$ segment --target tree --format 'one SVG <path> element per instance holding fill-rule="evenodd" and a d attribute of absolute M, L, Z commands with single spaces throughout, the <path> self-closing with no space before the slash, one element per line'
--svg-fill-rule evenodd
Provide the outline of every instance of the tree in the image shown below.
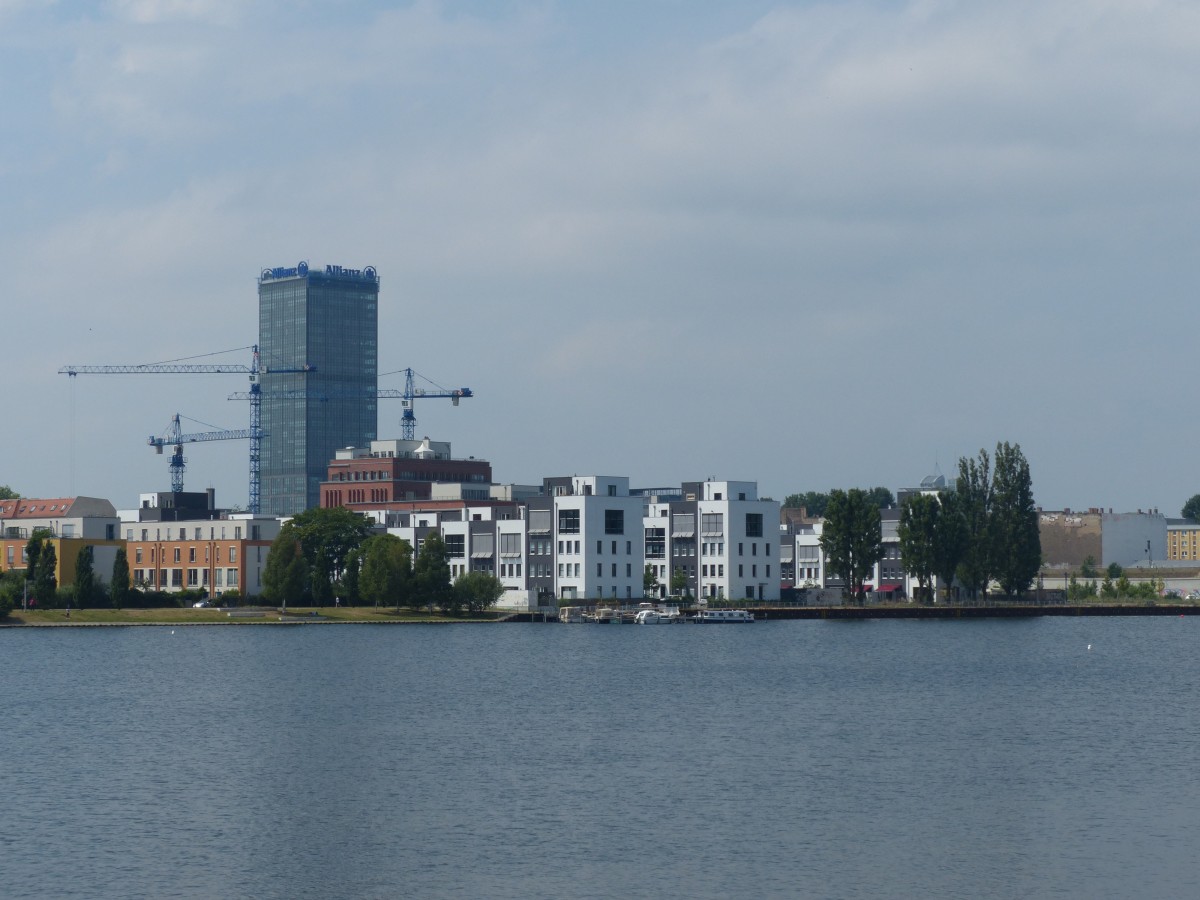
<path fill-rule="evenodd" d="M 302 602 L 307 595 L 306 584 L 310 568 L 306 562 L 302 545 L 291 523 L 285 525 L 272 543 L 262 574 L 264 596 L 274 604 L 286 606 L 287 601 Z"/>
<path fill-rule="evenodd" d="M 955 576 L 967 547 L 969 538 L 962 500 L 956 492 L 943 490 L 938 493 L 939 511 L 935 529 L 934 554 L 934 572 L 942 586 L 945 596 L 948 600 Z"/>
<path fill-rule="evenodd" d="M 1083 562 L 1080 568 L 1080 574 L 1085 578 L 1093 578 L 1097 577 L 1099 573 L 1096 561 L 1094 555 L 1088 555 Z"/>
<path fill-rule="evenodd" d="M 988 531 L 990 567 L 1006 596 L 1016 596 L 1025 592 L 1034 580 L 1041 565 L 1041 550 L 1037 508 L 1034 503 L 1029 465 L 1018 444 L 997 443 L 992 490 L 992 508 Z"/>
<path fill-rule="evenodd" d="M 820 543 L 830 571 L 844 580 L 844 593 L 855 598 L 861 606 L 865 598 L 863 583 L 882 555 L 882 528 L 879 508 L 863 490 L 855 488 L 847 492 L 837 489 L 831 492 Z"/>
<path fill-rule="evenodd" d="M 57 553 L 53 543 L 47 542 L 42 546 L 40 551 L 37 555 L 37 566 L 34 578 L 34 595 L 39 605 L 50 608 L 54 608 L 57 589 Z"/>
<path fill-rule="evenodd" d="M 1200 519 L 1200 494 L 1195 494 L 1184 505 L 1181 512 L 1182 517 L 1193 520 Z"/>
<path fill-rule="evenodd" d="M 438 532 L 431 532 L 424 540 L 416 557 L 413 569 L 415 586 L 418 601 L 456 614 L 458 610 L 458 601 L 450 581 L 450 571 L 444 542 Z"/>
<path fill-rule="evenodd" d="M 470 571 L 462 574 L 456 579 L 453 586 L 459 602 L 465 605 L 469 614 L 476 615 L 495 605 L 506 589 L 501 581 L 490 573 L 479 571 Z"/>
<path fill-rule="evenodd" d="M 907 498 L 902 509 L 898 530 L 900 556 L 905 570 L 917 578 L 919 595 L 922 600 L 930 599 L 930 588 L 936 565 L 937 526 L 941 511 L 938 499 L 931 494 L 916 494 Z"/>
<path fill-rule="evenodd" d="M 957 488 L 961 512 L 964 518 L 967 539 L 957 573 L 964 587 L 975 597 L 988 586 L 991 573 L 989 537 L 989 524 L 992 500 L 991 460 L 986 450 L 981 449 L 977 459 L 961 458 L 959 462 L 959 472 Z"/>
<path fill-rule="evenodd" d="M 338 597 L 348 605 L 353 606 L 358 605 L 361 599 L 360 584 L 360 579 L 363 556 L 362 547 L 349 551 L 345 559 L 343 571 L 338 587 Z"/>
<path fill-rule="evenodd" d="M 314 599 L 321 604 L 327 603 L 332 597 L 333 584 L 341 575 L 347 554 L 362 544 L 373 528 L 371 521 L 364 516 L 342 507 L 330 508 L 312 508 L 294 516 L 289 523 L 294 535 L 300 542 L 304 557 L 311 570 L 310 585 Z"/>
<path fill-rule="evenodd" d="M 412 547 L 408 542 L 390 534 L 379 534 L 366 539 L 362 548 L 362 571 L 358 578 L 358 589 L 364 600 L 375 605 L 393 605 L 398 609 L 402 606 L 418 606 L 420 601 L 414 588 L 412 566 Z"/>
<path fill-rule="evenodd" d="M 827 507 L 829 499 L 829 494 L 824 492 L 809 491 L 807 492 L 788 495 L 782 504 L 783 508 L 804 508 L 810 517 L 819 518 L 823 516 Z"/>
<path fill-rule="evenodd" d="M 865 491 L 869 501 L 881 509 L 889 508 L 895 505 L 895 499 L 893 493 L 888 489 L 884 487 L 872 487 Z"/>
<path fill-rule="evenodd" d="M 20 495 L 12 489 L 6 484 L 4 485 L 0 485 L 0 500 L 8 500 L 19 499 Z"/>
<path fill-rule="evenodd" d="M 686 596 L 689 591 L 689 579 L 683 568 L 677 566 L 671 575 L 670 584 L 671 594 L 677 596 Z"/>
<path fill-rule="evenodd" d="M 26 578 L 33 581 L 36 577 L 38 564 L 40 555 L 44 541 L 43 529 L 35 529 L 28 541 L 25 548 L 26 568 Z"/>
<path fill-rule="evenodd" d="M 643 575 L 643 597 L 658 597 L 658 585 L 657 574 L 653 565 L 646 564 Z"/>
<path fill-rule="evenodd" d="M 1124 572 L 1123 568 L 1121 565 L 1114 561 L 1107 566 L 1106 573 L 1109 580 L 1116 580 L 1123 576 Z"/>
<path fill-rule="evenodd" d="M 73 586 L 76 605 L 81 609 L 92 604 L 95 585 L 93 548 L 89 545 L 84 545 L 79 551 L 76 558 L 76 566 Z"/>
<path fill-rule="evenodd" d="M 112 574 L 109 586 L 109 596 L 111 605 L 116 609 L 122 609 L 126 603 L 130 590 L 130 573 L 125 547 L 119 547 L 116 552 Z"/>

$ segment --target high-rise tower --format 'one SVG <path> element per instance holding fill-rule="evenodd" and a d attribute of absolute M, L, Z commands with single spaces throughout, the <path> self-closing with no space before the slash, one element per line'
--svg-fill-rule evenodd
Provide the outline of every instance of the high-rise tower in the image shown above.
<path fill-rule="evenodd" d="M 319 504 L 319 486 L 337 449 L 349 446 L 366 447 L 377 435 L 378 276 L 373 268 L 353 269 L 327 265 L 323 270 L 301 262 L 296 267 L 264 269 L 258 280 L 262 396 L 261 513 L 268 515 L 291 515 Z M 313 372 L 275 373 L 272 369 L 301 369 L 311 365 Z"/>

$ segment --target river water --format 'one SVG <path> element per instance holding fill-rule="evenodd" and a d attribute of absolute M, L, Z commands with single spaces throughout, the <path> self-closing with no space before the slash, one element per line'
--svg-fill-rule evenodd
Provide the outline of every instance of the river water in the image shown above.
<path fill-rule="evenodd" d="M 1200 896 L 1200 731 L 1196 655 L 1200 618 L 1051 618 L 1008 621 L 784 621 L 725 628 L 566 625 L 350 625 L 0 629 L 5 685 L 0 702 L 0 893 L 7 897 L 672 897 L 1167 898 Z"/>

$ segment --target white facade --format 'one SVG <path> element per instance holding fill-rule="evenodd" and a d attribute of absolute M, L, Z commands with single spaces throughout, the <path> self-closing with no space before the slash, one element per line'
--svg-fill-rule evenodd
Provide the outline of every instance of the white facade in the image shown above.
<path fill-rule="evenodd" d="M 569 600 L 600 599 L 631 600 L 642 596 L 643 547 L 642 500 L 638 497 L 630 497 L 628 478 L 605 476 L 572 476 L 571 494 L 560 493 L 554 497 L 553 513 L 554 535 L 551 544 L 554 555 L 553 569 L 556 598 Z"/>

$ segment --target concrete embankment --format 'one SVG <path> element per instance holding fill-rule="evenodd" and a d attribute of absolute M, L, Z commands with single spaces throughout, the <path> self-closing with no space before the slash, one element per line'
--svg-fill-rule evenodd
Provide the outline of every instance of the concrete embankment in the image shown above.
<path fill-rule="evenodd" d="M 814 606 L 748 607 L 758 620 L 813 619 L 922 619 L 1013 618 L 1047 616 L 1185 616 L 1200 615 L 1200 605 L 1186 604 L 1128 604 L 1046 605 L 1013 603 L 1007 604 L 961 606 L 946 605 L 846 606 L 818 607 Z M 544 621 L 542 614 L 519 613 L 505 617 L 503 621 L 514 622 Z M 696 610 L 685 610 L 685 616 L 696 615 Z"/>

